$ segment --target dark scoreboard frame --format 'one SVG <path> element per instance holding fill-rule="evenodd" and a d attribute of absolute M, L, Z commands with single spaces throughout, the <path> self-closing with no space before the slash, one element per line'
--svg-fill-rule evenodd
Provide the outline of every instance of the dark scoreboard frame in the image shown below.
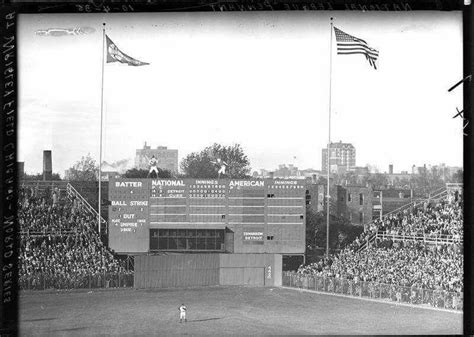
<path fill-rule="evenodd" d="M 120 178 L 109 180 L 109 246 L 117 253 L 125 254 L 148 253 L 156 251 L 207 252 L 303 254 L 305 250 L 305 237 L 306 187 L 305 180 L 270 179 L 125 179 Z"/>

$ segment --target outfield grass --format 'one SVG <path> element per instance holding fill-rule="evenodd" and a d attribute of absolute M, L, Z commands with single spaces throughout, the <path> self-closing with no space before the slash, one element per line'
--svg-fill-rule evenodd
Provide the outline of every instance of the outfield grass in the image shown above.
<path fill-rule="evenodd" d="M 389 303 L 378 303 L 278 288 L 224 287 L 205 288 L 157 290 L 135 290 L 131 289 L 63 292 L 22 292 L 20 299 L 20 332 L 22 336 L 83 335 L 194 335 L 205 334 L 209 335 L 236 334 L 241 335 L 272 334 L 462 334 L 462 314 L 393 305 Z M 188 309 L 188 323 L 179 323 L 178 308 L 181 303 L 185 303 Z"/>

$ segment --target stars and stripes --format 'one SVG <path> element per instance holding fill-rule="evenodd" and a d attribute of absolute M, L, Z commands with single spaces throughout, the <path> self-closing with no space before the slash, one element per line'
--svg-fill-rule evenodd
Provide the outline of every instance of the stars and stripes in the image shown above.
<path fill-rule="evenodd" d="M 139 61 L 127 55 L 118 49 L 118 48 L 112 40 L 106 35 L 107 45 L 107 63 L 116 62 L 124 63 L 129 65 L 130 66 L 139 66 L 148 65 L 149 63 Z"/>
<path fill-rule="evenodd" d="M 365 56 L 368 61 L 370 65 L 377 69 L 376 65 L 376 61 L 380 53 L 375 49 L 369 47 L 366 41 L 363 40 L 348 34 L 335 27 L 334 28 L 336 37 L 337 45 L 337 53 L 341 55 L 361 54 Z"/>

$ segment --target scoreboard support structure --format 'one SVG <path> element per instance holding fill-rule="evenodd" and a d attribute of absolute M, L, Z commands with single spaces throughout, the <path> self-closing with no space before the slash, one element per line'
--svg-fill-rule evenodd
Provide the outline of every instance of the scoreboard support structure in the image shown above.
<path fill-rule="evenodd" d="M 161 255 L 140 255 L 135 257 L 134 288 L 168 288 L 197 286 L 236 285 L 245 285 L 270 287 L 282 285 L 282 254 L 223 254 L 183 254 Z"/>

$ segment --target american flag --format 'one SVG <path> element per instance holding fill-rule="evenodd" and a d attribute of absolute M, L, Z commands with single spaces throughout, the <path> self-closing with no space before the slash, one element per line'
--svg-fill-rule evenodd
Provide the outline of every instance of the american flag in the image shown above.
<path fill-rule="evenodd" d="M 336 37 L 337 45 L 337 53 L 342 55 L 359 54 L 363 54 L 366 58 L 371 66 L 377 69 L 375 61 L 377 60 L 379 53 L 378 51 L 368 46 L 366 41 L 350 35 L 346 33 L 335 27 L 334 28 Z"/>

